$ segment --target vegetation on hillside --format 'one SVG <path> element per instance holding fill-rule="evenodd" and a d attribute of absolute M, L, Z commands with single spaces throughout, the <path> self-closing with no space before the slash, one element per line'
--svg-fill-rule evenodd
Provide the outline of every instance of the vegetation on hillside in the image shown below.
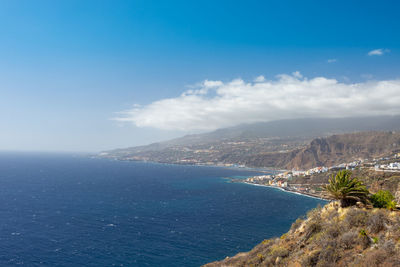
<path fill-rule="evenodd" d="M 355 205 L 359 202 L 363 204 L 372 204 L 376 208 L 386 208 L 390 210 L 394 210 L 397 204 L 394 197 L 389 190 L 379 190 L 376 194 L 371 194 L 364 184 L 357 178 L 352 178 L 352 172 L 346 170 L 342 170 L 331 176 L 329 180 L 329 184 L 324 188 L 330 197 L 335 200 L 339 201 L 342 208 L 350 206 Z"/>
<path fill-rule="evenodd" d="M 317 166 L 332 166 L 358 158 L 367 159 L 400 152 L 400 132 L 358 132 L 346 134 L 337 134 L 326 138 L 327 134 L 306 135 L 289 135 L 276 132 L 272 135 L 265 133 L 272 129 L 267 127 L 257 134 L 253 135 L 246 131 L 239 134 L 230 134 L 231 129 L 226 129 L 222 135 L 214 134 L 193 135 L 165 142 L 157 143 L 145 146 L 108 151 L 98 156 L 123 160 L 139 160 L 183 164 L 232 164 L 245 165 L 251 167 L 272 167 L 282 169 L 307 169 Z M 306 127 L 307 131 L 312 132 L 310 127 Z"/>
<path fill-rule="evenodd" d="M 358 202 L 361 202 L 365 204 L 368 202 L 369 192 L 363 183 L 356 178 L 351 178 L 351 171 L 343 170 L 334 175 L 330 178 L 329 183 L 325 188 L 326 190 L 332 198 L 340 201 L 341 207 L 345 207 L 349 206 L 354 205 Z"/>
<path fill-rule="evenodd" d="M 354 206 L 343 208 L 336 202 L 332 202 L 323 207 L 316 208 L 308 213 L 306 218 L 301 218 L 294 222 L 288 233 L 278 238 L 266 240 L 247 253 L 240 253 L 233 257 L 228 257 L 223 261 L 207 264 L 208 267 L 223 266 L 325 266 L 400 266 L 400 217 L 398 212 L 385 209 L 361 209 Z"/>
<path fill-rule="evenodd" d="M 374 207 L 379 208 L 386 208 L 391 210 L 395 209 L 397 203 L 394 201 L 394 197 L 389 191 L 385 190 L 379 190 L 379 191 L 371 196 L 371 201 Z"/>
<path fill-rule="evenodd" d="M 265 240 L 248 253 L 240 253 L 231 258 L 227 257 L 224 261 L 207 264 L 208 267 L 225 266 L 289 266 L 293 267 L 308 266 L 400 266 L 400 219 L 399 212 L 395 211 L 396 203 L 390 191 L 380 190 L 372 195 L 359 179 L 351 177 L 351 171 L 340 171 L 336 175 L 332 175 L 325 189 L 335 201 L 328 204 L 324 208 L 319 207 L 309 212 L 306 218 L 299 218 L 292 225 L 290 231 L 279 238 Z M 360 208 L 359 202 L 367 204 Z"/>

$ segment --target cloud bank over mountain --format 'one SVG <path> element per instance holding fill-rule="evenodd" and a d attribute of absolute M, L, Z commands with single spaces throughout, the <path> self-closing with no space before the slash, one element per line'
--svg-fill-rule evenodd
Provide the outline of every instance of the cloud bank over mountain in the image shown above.
<path fill-rule="evenodd" d="M 313 117 L 346 117 L 380 115 L 393 115 L 400 114 L 400 80 L 369 81 L 361 83 L 343 83 L 336 80 L 323 77 L 308 78 L 304 77 L 297 71 L 290 75 L 283 74 L 272 80 L 268 80 L 261 76 L 257 77 L 253 82 L 247 82 L 241 79 L 237 79 L 227 82 L 205 80 L 198 88 L 185 91 L 178 97 L 159 100 L 143 106 L 135 105 L 133 109 L 121 112 L 115 120 L 132 123 L 139 127 L 150 127 L 167 130 L 181 130 L 186 131 L 209 130 L 237 125 L 237 124 L 286 119 Z"/>

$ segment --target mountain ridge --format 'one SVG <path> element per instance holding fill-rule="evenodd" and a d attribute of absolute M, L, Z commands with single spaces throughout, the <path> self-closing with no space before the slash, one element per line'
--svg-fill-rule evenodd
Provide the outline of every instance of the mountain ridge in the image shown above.
<path fill-rule="evenodd" d="M 236 138 L 255 138 L 284 136 L 289 137 L 321 137 L 341 133 L 348 133 L 357 131 L 400 130 L 400 115 L 394 115 L 392 116 L 353 117 L 343 118 L 311 118 L 289 119 L 238 125 L 230 127 L 218 129 L 213 131 L 199 134 L 191 134 L 165 141 L 157 142 L 146 145 L 124 148 L 115 149 L 115 150 L 124 149 L 142 148 L 149 147 L 149 149 L 161 149 L 173 145 L 182 145 L 195 144 L 199 142 L 211 141 Z"/>
<path fill-rule="evenodd" d="M 364 138 L 363 144 L 364 146 L 371 142 L 375 142 L 379 139 L 369 139 L 364 135 L 356 133 L 367 131 L 371 133 L 378 130 L 388 132 L 400 130 L 400 116 L 380 116 L 376 117 L 323 119 L 319 118 L 277 121 L 244 125 L 221 129 L 208 133 L 189 135 L 164 142 L 154 143 L 149 145 L 119 149 L 103 152 L 101 156 L 115 159 L 149 161 L 166 163 L 223 165 L 236 164 L 252 167 L 296 168 L 301 169 L 328 163 L 332 164 L 339 160 L 347 160 L 353 156 L 363 156 L 368 157 L 379 153 L 378 148 L 373 148 L 371 153 L 357 154 L 357 149 L 338 137 L 327 139 L 329 136 L 342 135 L 356 142 L 350 135 L 344 135 L 351 133 L 358 138 Z M 335 142 L 345 144 L 347 149 L 351 149 L 351 153 L 347 151 L 341 151 Z M 338 154 L 327 153 L 327 149 L 334 149 Z M 335 160 L 329 162 L 325 153 Z"/>

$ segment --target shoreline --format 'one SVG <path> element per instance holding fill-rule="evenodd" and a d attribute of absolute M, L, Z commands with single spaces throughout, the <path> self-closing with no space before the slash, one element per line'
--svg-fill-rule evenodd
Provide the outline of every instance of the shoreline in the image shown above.
<path fill-rule="evenodd" d="M 257 167 L 243 166 L 239 164 L 233 163 L 231 164 L 233 165 L 221 165 L 213 164 L 199 163 L 195 164 L 191 163 L 166 162 L 158 161 L 144 160 L 124 159 L 109 157 L 105 157 L 97 155 L 92 155 L 92 154 L 88 156 L 91 158 L 106 159 L 114 161 L 131 162 L 140 162 L 144 163 L 163 164 L 169 165 L 186 166 L 191 166 L 210 167 L 229 168 L 247 170 L 264 172 L 265 171 L 278 173 L 287 171 L 289 170 L 275 168 L 273 167 Z"/>
<path fill-rule="evenodd" d="M 304 193 L 292 190 L 290 190 L 280 187 L 267 185 L 251 183 L 243 181 L 243 182 L 235 180 L 235 181 L 230 180 L 233 182 L 234 182 L 251 185 L 256 186 L 271 188 L 280 190 L 285 192 L 299 195 L 316 199 L 327 201 L 329 202 L 330 200 L 322 197 L 313 195 L 308 193 Z"/>
<path fill-rule="evenodd" d="M 182 166 L 203 167 L 221 168 L 232 169 L 251 171 L 258 172 L 279 173 L 281 173 L 287 171 L 287 170 L 278 169 L 271 167 L 270 168 L 266 167 L 260 167 L 238 166 L 230 166 L 220 165 L 204 164 L 198 163 L 200 164 L 187 164 L 172 162 L 174 163 L 155 161 L 135 160 L 127 159 L 123 159 L 104 157 L 95 156 L 91 155 L 90 158 L 93 158 L 109 160 L 113 161 L 130 162 L 150 163 L 153 164 L 169 165 Z"/>
<path fill-rule="evenodd" d="M 245 167 L 231 166 L 212 165 L 204 164 L 188 164 L 172 163 L 152 161 L 127 160 L 116 159 L 106 158 L 102 159 L 109 159 L 119 161 L 134 162 L 138 162 L 155 164 L 168 165 L 182 166 L 205 167 L 219 168 L 232 169 L 259 172 L 278 173 L 286 171 L 284 170 L 270 169 L 263 167 L 257 168 L 259 167 L 253 167 L 243 166 Z M 259 184 L 251 183 L 243 181 L 230 177 L 221 177 L 227 179 L 233 182 L 241 183 L 256 186 L 267 187 L 277 189 L 285 192 L 299 195 L 312 198 L 327 201 L 331 200 L 310 194 L 287 189 L 279 187 Z M 101 157 L 94 157 L 97 158 L 103 158 Z"/>
<path fill-rule="evenodd" d="M 272 173 L 270 172 L 277 173 L 284 172 L 285 170 L 270 169 L 263 167 L 257 168 L 259 167 L 250 167 L 246 166 L 242 167 L 236 166 L 223 166 L 219 165 L 197 164 L 188 164 L 172 163 L 152 161 L 127 160 L 116 159 L 111 159 L 112 160 L 120 161 L 135 162 L 149 163 L 154 164 L 169 165 L 182 166 L 205 167 L 220 168 L 231 169 L 251 171 L 257 172 L 261 172 L 266 173 L 264 172 Z M 236 179 L 231 177 L 221 177 L 227 179 L 228 179 L 232 182 L 234 182 L 251 185 L 277 189 L 285 192 L 294 194 L 311 198 L 327 201 L 329 202 L 331 200 L 325 198 L 308 193 L 300 192 L 286 189 L 281 187 L 266 185 L 247 182 L 245 180 L 241 181 L 240 179 Z M 102 158 L 104 159 L 109 159 L 111 158 Z M 94 157 L 97 158 L 101 158 L 103 157 Z"/>
<path fill-rule="evenodd" d="M 259 172 L 278 173 L 286 171 L 284 170 L 270 169 L 263 167 L 250 167 L 246 166 L 242 167 L 236 166 L 223 166 L 219 165 L 197 164 L 188 164 L 172 163 L 152 161 L 128 160 L 115 159 L 99 157 L 94 157 L 97 158 L 109 159 L 118 161 L 137 162 L 156 164 L 167 165 L 185 166 L 202 167 L 207 167 L 218 168 L 233 169 L 250 171 Z M 245 184 L 264 187 L 277 189 L 285 192 L 294 194 L 311 198 L 327 201 L 329 202 L 331 200 L 325 198 L 308 193 L 301 192 L 290 190 L 280 187 L 260 184 L 252 183 L 244 181 L 230 177 L 221 177 L 227 179 L 228 179 L 232 182 L 242 183 Z"/>

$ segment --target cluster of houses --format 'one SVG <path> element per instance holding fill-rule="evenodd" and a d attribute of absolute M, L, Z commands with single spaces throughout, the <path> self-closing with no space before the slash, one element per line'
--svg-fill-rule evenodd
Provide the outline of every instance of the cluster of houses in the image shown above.
<path fill-rule="evenodd" d="M 288 187 L 287 179 L 286 181 L 281 178 L 285 178 L 280 174 L 276 175 L 266 175 L 254 176 L 246 179 L 246 182 L 258 184 L 262 184 L 271 186 L 282 187 Z"/>
<path fill-rule="evenodd" d="M 314 174 L 323 173 L 330 171 L 349 170 L 353 170 L 357 167 L 362 167 L 368 165 L 366 160 L 354 160 L 356 161 L 341 164 L 329 167 L 324 167 L 326 166 L 312 168 L 304 171 L 293 170 L 284 172 L 274 175 L 264 175 L 254 176 L 246 179 L 246 182 L 273 186 L 280 187 L 288 187 L 288 181 L 292 180 L 295 177 L 305 176 L 309 176 Z M 400 170 L 400 162 L 394 162 L 386 165 L 375 165 L 375 170 Z M 376 162 L 374 158 L 374 162 Z"/>
<path fill-rule="evenodd" d="M 323 173 L 328 171 L 330 169 L 327 167 L 317 167 L 304 171 L 300 171 L 294 170 L 291 172 L 291 176 L 293 177 L 304 176 L 310 175 L 318 173 Z M 290 176 L 290 173 L 289 174 Z"/>
<path fill-rule="evenodd" d="M 315 174 L 331 171 L 335 172 L 341 170 L 353 170 L 356 168 L 364 168 L 375 169 L 375 171 L 379 171 L 400 172 L 400 162 L 393 162 L 400 157 L 400 152 L 389 158 L 382 158 L 370 160 L 356 160 L 352 162 L 344 163 L 329 167 L 316 167 L 304 171 L 292 170 L 273 175 L 260 175 L 247 178 L 245 182 L 254 184 L 265 185 L 282 188 L 282 189 L 318 197 L 322 196 L 322 191 L 317 189 L 325 184 L 306 184 L 302 183 L 298 184 L 291 182 L 295 177 L 306 177 Z"/>
<path fill-rule="evenodd" d="M 396 171 L 400 171 L 400 162 L 391 162 L 393 163 L 385 164 L 381 164 L 381 165 L 379 164 L 375 165 L 375 170 L 378 171 L 383 171 L 387 170 Z"/>
<path fill-rule="evenodd" d="M 359 160 L 348 163 L 344 163 L 337 165 L 329 167 L 324 167 L 326 166 L 312 168 L 304 171 L 300 171 L 294 170 L 287 172 L 282 173 L 276 176 L 276 177 L 289 179 L 293 177 L 306 176 L 307 176 L 320 173 L 324 173 L 330 171 L 335 171 L 347 169 L 348 170 L 353 170 L 357 167 L 362 163 L 362 160 Z"/>
<path fill-rule="evenodd" d="M 355 161 L 348 163 L 343 163 L 336 166 L 328 167 L 324 167 L 326 166 L 312 168 L 304 171 L 293 170 L 284 172 L 274 175 L 264 175 L 254 176 L 246 179 L 246 182 L 259 184 L 263 184 L 272 186 L 281 187 L 288 187 L 288 181 L 292 180 L 295 177 L 303 176 L 307 176 L 320 173 L 324 173 L 332 170 L 334 171 L 344 169 L 353 169 L 361 164 L 362 161 Z"/>
<path fill-rule="evenodd" d="M 396 171 L 394 172 L 400 171 L 400 162 L 391 162 L 389 161 L 394 161 L 400 158 L 400 153 L 396 153 L 391 157 L 386 157 L 375 159 L 373 159 L 374 167 L 375 171 Z"/>

